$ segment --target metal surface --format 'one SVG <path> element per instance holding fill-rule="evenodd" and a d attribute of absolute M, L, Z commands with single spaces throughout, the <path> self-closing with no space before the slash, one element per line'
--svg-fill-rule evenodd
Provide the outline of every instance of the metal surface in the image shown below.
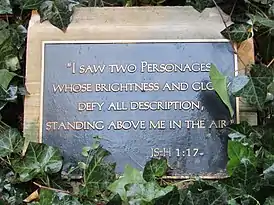
<path fill-rule="evenodd" d="M 221 120 L 225 120 L 229 125 L 230 119 L 228 110 L 212 90 L 194 90 L 190 87 L 196 82 L 194 87 L 206 89 L 206 85 L 209 81 L 209 73 L 206 64 L 214 63 L 224 75 L 234 76 L 237 61 L 230 43 L 224 40 L 185 41 L 176 40 L 174 41 L 134 41 L 130 42 L 110 41 L 84 42 L 45 42 L 43 48 L 43 60 L 41 122 L 41 140 L 45 143 L 58 147 L 64 152 L 65 160 L 76 161 L 80 159 L 82 147 L 91 145 L 94 136 L 98 135 L 103 137 L 102 145 L 113 154 L 110 159 L 117 162 L 117 172 L 122 172 L 126 164 L 142 169 L 153 153 L 155 157 L 159 155 L 167 157 L 172 170 L 169 175 L 181 177 L 192 175 L 210 176 L 217 178 L 224 174 L 227 161 L 227 134 L 224 129 L 209 128 L 212 121 L 221 126 Z M 64 84 L 90 84 L 92 92 L 68 93 L 53 92 L 55 86 Z M 142 90 L 135 87 L 137 91 L 132 91 L 129 85 L 127 92 L 120 87 L 123 91 L 113 92 L 117 87 L 113 88 L 112 92 L 106 92 L 108 85 L 114 83 L 122 84 L 137 83 L 157 83 L 158 86 L 147 87 Z M 194 65 L 196 70 L 201 63 L 203 72 L 188 71 L 162 72 L 159 68 L 159 64 Z M 98 128 L 105 127 L 101 130 L 88 129 L 84 130 L 65 130 L 61 123 L 76 122 L 97 122 Z M 140 108 L 142 102 L 168 102 L 160 105 L 167 106 L 169 102 L 173 102 L 169 108 L 154 110 L 136 110 L 137 101 Z M 91 73 L 94 69 L 93 65 L 105 65 L 103 72 Z M 187 120 L 200 121 L 200 129 L 196 125 L 188 124 Z M 184 109 L 180 110 L 175 102 L 184 102 Z M 117 72 L 121 65 L 127 66 L 128 70 Z M 193 109 L 186 109 L 190 102 L 195 102 Z M 105 88 L 99 86 L 96 93 L 96 84 L 107 84 Z M 177 87 L 170 88 L 182 82 L 179 92 Z M 231 101 L 236 111 L 236 102 L 234 98 Z M 89 111 L 81 111 L 85 106 L 89 106 Z M 120 129 L 118 120 L 125 126 Z M 171 70 L 172 66 L 170 65 L 167 70 Z M 199 110 L 194 106 L 199 105 Z M 150 68 L 146 62 L 151 64 Z M 185 90 L 187 84 L 189 88 Z M 82 103 L 80 108 L 78 103 Z M 153 64 L 157 64 L 157 68 Z"/>

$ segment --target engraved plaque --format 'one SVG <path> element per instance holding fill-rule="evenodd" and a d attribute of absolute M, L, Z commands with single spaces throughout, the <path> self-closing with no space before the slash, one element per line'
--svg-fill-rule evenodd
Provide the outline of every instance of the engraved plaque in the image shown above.
<path fill-rule="evenodd" d="M 117 172 L 121 173 L 127 163 L 138 169 L 143 169 L 146 162 L 152 157 L 167 157 L 171 170 L 170 175 L 180 177 L 194 175 L 219 177 L 224 174 L 227 161 L 227 135 L 225 128 L 231 121 L 228 110 L 213 90 L 209 76 L 210 65 L 214 64 L 223 74 L 233 77 L 235 73 L 237 60 L 231 45 L 227 40 L 173 41 L 164 40 L 162 41 L 108 41 L 82 42 L 78 41 L 70 42 L 44 42 L 43 47 L 42 93 L 40 141 L 50 145 L 58 147 L 62 150 L 67 161 L 76 161 L 80 159 L 82 147 L 92 145 L 93 136 L 101 136 L 103 147 L 112 153 L 111 159 L 117 163 Z M 236 111 L 236 100 L 231 98 L 232 105 Z"/>

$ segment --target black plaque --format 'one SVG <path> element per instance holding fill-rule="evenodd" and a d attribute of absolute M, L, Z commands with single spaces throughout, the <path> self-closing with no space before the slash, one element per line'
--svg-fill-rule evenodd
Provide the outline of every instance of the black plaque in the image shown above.
<path fill-rule="evenodd" d="M 92 144 L 93 136 L 99 136 L 103 138 L 101 142 L 104 147 L 112 153 L 112 160 L 117 161 L 117 171 L 121 173 L 127 163 L 140 170 L 152 155 L 156 157 L 165 156 L 173 170 L 170 175 L 175 176 L 197 175 L 206 176 L 219 176 L 224 173 L 227 161 L 227 134 L 224 128 L 231 122 L 228 110 L 212 89 L 209 79 L 209 72 L 211 63 L 215 64 L 222 73 L 229 76 L 234 76 L 236 59 L 231 44 L 226 41 L 178 42 L 168 41 L 134 42 L 47 42 L 43 44 L 44 54 L 42 87 L 43 101 L 41 117 L 42 141 L 47 144 L 59 147 L 63 152 L 66 160 L 75 161 L 80 160 L 82 147 Z M 236 107 L 235 99 L 231 99 L 232 105 Z"/>

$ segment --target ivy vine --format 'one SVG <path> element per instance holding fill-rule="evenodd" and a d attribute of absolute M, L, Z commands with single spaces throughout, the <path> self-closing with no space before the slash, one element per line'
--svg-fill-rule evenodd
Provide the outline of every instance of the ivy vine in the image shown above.
<path fill-rule="evenodd" d="M 40 205 L 54 204 L 79 205 L 274 205 L 274 120 L 273 116 L 274 98 L 274 0 L 139 0 L 0 0 L 0 131 L 0 205 L 20 205 L 26 203 Z M 29 94 L 24 86 L 25 60 L 27 29 L 31 10 L 37 10 L 41 17 L 41 22 L 48 20 L 55 26 L 65 32 L 70 23 L 74 8 L 79 7 L 104 6 L 184 6 L 189 5 L 201 11 L 208 7 L 218 6 L 222 11 L 231 16 L 234 23 L 221 32 L 227 38 L 234 42 L 239 43 L 249 38 L 253 37 L 255 41 L 255 51 L 256 63 L 250 67 L 250 71 L 244 76 L 238 76 L 233 79 L 231 86 L 227 91 L 227 77 L 220 73 L 216 67 L 212 65 L 210 74 L 215 90 L 233 115 L 228 95 L 239 97 L 258 110 L 259 122 L 257 126 L 252 126 L 246 122 L 231 125 L 227 128 L 230 132 L 228 146 L 228 160 L 227 169 L 230 177 L 226 179 L 209 181 L 196 178 L 178 181 L 170 181 L 163 178 L 169 170 L 166 159 L 150 159 L 142 172 L 127 165 L 122 176 L 118 177 L 115 171 L 116 164 L 105 160 L 111 153 L 103 148 L 98 140 L 89 147 L 84 147 L 82 154 L 85 160 L 76 165 L 64 164 L 61 152 L 56 148 L 43 144 L 30 142 L 23 156 L 24 142 L 22 135 L 22 124 L 23 96 Z"/>

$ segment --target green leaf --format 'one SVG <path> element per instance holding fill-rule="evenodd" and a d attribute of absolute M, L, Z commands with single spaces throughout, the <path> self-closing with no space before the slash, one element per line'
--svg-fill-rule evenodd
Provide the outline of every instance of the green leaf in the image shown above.
<path fill-rule="evenodd" d="M 206 8 L 214 5 L 214 2 L 210 0 L 191 0 L 189 4 L 194 7 L 197 11 L 201 12 Z"/>
<path fill-rule="evenodd" d="M 262 145 L 261 140 L 260 140 L 263 134 L 263 132 L 262 134 L 263 129 L 254 128 L 251 126 L 250 126 L 248 122 L 244 121 L 240 122 L 242 123 L 237 124 L 233 124 L 228 127 L 228 129 L 232 132 L 227 136 L 233 141 L 238 141 L 242 143 L 243 145 L 248 146 L 253 149 L 255 145 L 256 146 L 261 147 Z"/>
<path fill-rule="evenodd" d="M 10 14 L 14 13 L 12 11 L 11 5 L 9 0 L 0 0 L 0 15 L 6 14 Z"/>
<path fill-rule="evenodd" d="M 14 43 L 12 39 L 12 37 L 7 37 L 9 38 L 4 39 L 1 45 L 0 46 L 0 69 L 6 69 L 11 71 L 15 71 L 19 69 L 20 67 L 19 60 L 17 56 L 17 50 L 16 50 L 14 45 L 12 44 Z M 0 44 L 1 42 L 2 38 L 0 36 Z"/>
<path fill-rule="evenodd" d="M 66 0 L 55 0 L 53 1 L 44 1 L 41 5 L 38 11 L 41 17 L 41 21 L 49 20 L 50 23 L 63 31 L 67 31 L 66 30 L 71 21 L 72 16 L 73 12 L 73 7 L 79 3 L 75 2 L 70 2 Z"/>
<path fill-rule="evenodd" d="M 249 16 L 251 19 L 254 25 L 268 27 L 266 28 L 274 29 L 274 20 L 272 20 L 268 18 L 262 17 L 258 15 L 254 15 L 250 14 Z"/>
<path fill-rule="evenodd" d="M 221 186 L 217 183 L 213 181 L 206 181 L 199 179 L 197 179 L 188 185 L 184 192 L 180 192 L 180 198 L 181 204 L 188 205 L 215 205 L 226 205 L 227 203 L 228 194 L 225 188 Z"/>
<path fill-rule="evenodd" d="M 16 179 L 16 178 L 15 174 L 11 171 L 10 172 L 10 168 L 5 165 L 2 165 L 0 162 L 0 199 L 2 199 L 5 201 L 4 205 L 21 205 L 23 200 L 28 196 L 27 192 L 28 186 L 27 188 L 27 184 L 19 185 L 15 183 Z"/>
<path fill-rule="evenodd" d="M 117 180 L 111 184 L 109 185 L 108 189 L 115 194 L 119 194 L 121 198 L 123 201 L 127 201 L 125 186 L 128 184 L 134 184 L 143 183 L 147 182 L 143 179 L 142 174 L 139 170 L 135 169 L 128 165 L 125 167 L 125 171 L 123 176 L 122 176 Z"/>
<path fill-rule="evenodd" d="M 3 44 L 10 36 L 11 35 L 10 30 L 6 28 L 8 24 L 5 21 L 1 20 L 0 23 L 0 50 L 3 52 L 5 44 Z M 0 56 L 2 56 L 1 54 Z"/>
<path fill-rule="evenodd" d="M 210 78 L 212 82 L 213 87 L 216 92 L 219 96 L 223 102 L 228 108 L 230 112 L 231 118 L 234 114 L 234 111 L 231 105 L 230 100 L 227 89 L 227 77 L 221 74 L 216 67 L 212 63 L 210 71 Z"/>
<path fill-rule="evenodd" d="M 62 164 L 63 162 L 62 157 L 59 150 L 58 149 L 44 144 L 40 144 L 32 142 L 30 142 L 26 151 L 25 155 L 23 159 L 16 159 L 12 161 L 12 166 L 16 173 L 18 173 L 20 177 L 20 181 L 25 182 L 37 177 L 42 176 L 46 176 L 47 174 L 51 174 L 58 173 L 62 168 Z"/>
<path fill-rule="evenodd" d="M 91 147 L 83 147 L 82 150 L 82 154 L 84 157 L 88 157 L 89 156 L 89 152 L 91 149 Z"/>
<path fill-rule="evenodd" d="M 86 163 L 86 167 L 84 171 L 84 182 L 81 188 L 81 194 L 87 197 L 95 197 L 95 196 L 100 194 L 105 191 L 110 184 L 114 181 L 116 176 L 115 172 L 115 168 L 116 164 L 111 164 L 104 161 L 106 157 L 110 155 L 110 152 L 109 152 L 101 147 L 103 146 L 99 146 L 97 149 L 93 150 L 89 153 L 90 155 L 88 158 L 88 162 Z"/>
<path fill-rule="evenodd" d="M 256 31 L 255 29 L 254 39 L 256 42 L 258 52 L 262 59 L 262 62 L 266 64 L 267 65 L 273 59 L 274 55 L 274 37 L 273 32 L 274 30 L 272 29 L 261 27 Z"/>
<path fill-rule="evenodd" d="M 250 160 L 246 159 L 247 158 L 242 158 L 240 164 L 236 167 L 235 168 L 232 175 L 227 179 L 222 180 L 224 181 L 219 182 L 224 185 L 229 194 L 232 198 L 237 197 L 242 197 L 246 195 L 251 195 L 251 196 L 258 191 L 259 191 L 262 184 L 262 180 L 256 169 L 253 164 L 250 163 Z"/>
<path fill-rule="evenodd" d="M 273 147 L 274 139 L 274 128 L 272 127 L 263 127 L 263 130 L 261 134 L 262 135 L 260 140 L 261 140 L 263 148 L 270 152 L 272 154 L 274 154 L 274 145 Z"/>
<path fill-rule="evenodd" d="M 24 140 L 19 131 L 13 128 L 10 128 L 0 133 L 0 157 L 4 157 L 8 156 L 13 153 L 19 153 L 22 151 Z"/>
<path fill-rule="evenodd" d="M 270 92 L 273 96 L 274 94 L 274 82 L 270 83 L 272 84 L 269 84 L 268 88 L 268 92 Z"/>
<path fill-rule="evenodd" d="M 25 10 L 29 9 L 30 10 L 38 10 L 41 5 L 44 1 L 45 0 L 20 0 L 20 7 Z"/>
<path fill-rule="evenodd" d="M 266 169 L 274 164 L 274 155 L 269 152 L 266 150 L 261 148 L 264 152 L 263 164 L 263 168 Z"/>
<path fill-rule="evenodd" d="M 174 186 L 172 191 L 162 197 L 159 198 L 155 200 L 155 204 L 160 205 L 178 205 L 182 203 L 185 198 L 185 195 L 184 190 L 177 190 L 179 189 L 175 186 Z"/>
<path fill-rule="evenodd" d="M 85 170 L 87 167 L 87 165 L 83 162 L 78 162 L 78 165 L 80 169 Z"/>
<path fill-rule="evenodd" d="M 10 30 L 8 29 L 9 25 L 6 21 L 2 20 L 0 20 L 0 46 L 10 35 Z M 1 47 L 0 49 L 1 51 Z"/>
<path fill-rule="evenodd" d="M 241 200 L 241 205 L 258 205 L 260 204 L 258 200 L 253 196 L 249 195 L 244 195 L 242 196 L 240 202 Z"/>
<path fill-rule="evenodd" d="M 152 202 L 156 199 L 160 197 L 164 196 L 169 193 L 172 192 L 174 187 L 172 186 L 168 186 L 164 188 L 160 187 L 156 182 L 148 182 L 144 184 L 130 184 L 126 185 L 126 194 L 130 205 L 131 204 L 148 204 Z"/>
<path fill-rule="evenodd" d="M 122 201 L 121 197 L 117 194 L 105 205 L 122 205 Z"/>
<path fill-rule="evenodd" d="M 18 57 L 14 55 L 10 55 L 9 57 L 5 59 L 5 63 L 6 67 L 5 67 L 6 69 L 11 71 L 15 71 L 19 69 L 20 69 L 20 65 Z"/>
<path fill-rule="evenodd" d="M 252 164 L 255 166 L 257 162 L 256 163 L 256 158 L 254 153 L 253 150 L 249 147 L 245 146 L 241 143 L 237 141 L 229 141 L 228 144 L 228 154 L 229 160 L 227 166 L 227 170 L 230 175 L 232 175 L 235 169 L 241 164 L 242 160 L 246 161 L 247 160 Z"/>
<path fill-rule="evenodd" d="M 225 189 L 220 190 L 216 189 L 211 189 L 213 190 L 208 190 L 198 193 L 188 192 L 185 199 L 183 203 L 185 205 L 227 205 L 227 193 Z"/>
<path fill-rule="evenodd" d="M 272 0 L 251 0 L 251 1 L 262 4 L 269 4 L 274 1 Z"/>
<path fill-rule="evenodd" d="M 226 38 L 234 42 L 239 43 L 244 41 L 252 37 L 252 27 L 251 25 L 246 23 L 241 23 L 243 24 L 233 24 L 229 26 L 220 33 Z"/>
<path fill-rule="evenodd" d="M 228 205 L 239 205 L 235 199 L 231 199 L 229 200 L 228 201 Z"/>
<path fill-rule="evenodd" d="M 236 93 L 234 93 L 235 96 L 244 98 L 247 102 L 248 103 L 253 106 L 256 106 L 258 110 L 263 110 L 264 108 L 264 104 L 266 100 L 268 86 L 273 80 L 273 76 L 272 71 L 265 66 L 263 65 L 259 65 L 255 64 L 257 65 L 252 65 L 249 78 L 249 82 L 240 90 Z"/>
<path fill-rule="evenodd" d="M 246 121 L 242 121 L 238 124 L 233 124 L 229 126 L 229 129 L 234 132 L 238 132 L 246 136 L 248 136 L 252 133 L 253 129 L 251 125 Z"/>
<path fill-rule="evenodd" d="M 7 89 L 10 82 L 13 78 L 13 77 L 17 75 L 18 74 L 16 74 L 12 72 L 7 71 L 9 70 L 4 69 L 0 69 L 0 84 L 3 88 Z"/>
<path fill-rule="evenodd" d="M 0 20 L 0 30 L 6 29 L 9 25 L 6 21 L 2 20 Z"/>
<path fill-rule="evenodd" d="M 30 204 L 37 205 L 81 205 L 81 204 L 76 197 L 70 196 L 70 195 L 59 192 L 55 192 L 51 190 L 42 189 L 40 192 L 40 198 L 39 202 L 35 202 Z"/>
<path fill-rule="evenodd" d="M 273 18 L 274 16 L 274 1 L 268 11 L 268 14 L 270 18 Z"/>
<path fill-rule="evenodd" d="M 274 197 L 272 196 L 270 197 L 268 197 L 263 205 L 273 205 L 274 203 Z"/>
<path fill-rule="evenodd" d="M 274 182 L 274 162 L 272 165 L 263 171 L 264 177 L 264 178 L 270 182 L 270 183 Z"/>
<path fill-rule="evenodd" d="M 241 90 L 249 81 L 248 75 L 247 77 L 246 75 L 244 76 L 238 75 L 240 76 L 237 76 L 233 78 L 231 88 L 232 86 L 231 91 L 233 93 L 235 93 Z"/>
<path fill-rule="evenodd" d="M 158 159 L 154 159 L 156 158 L 152 159 L 146 163 L 143 174 L 143 177 L 147 182 L 156 180 L 161 177 L 165 175 L 167 171 L 168 167 L 167 160 L 166 158 Z"/>

